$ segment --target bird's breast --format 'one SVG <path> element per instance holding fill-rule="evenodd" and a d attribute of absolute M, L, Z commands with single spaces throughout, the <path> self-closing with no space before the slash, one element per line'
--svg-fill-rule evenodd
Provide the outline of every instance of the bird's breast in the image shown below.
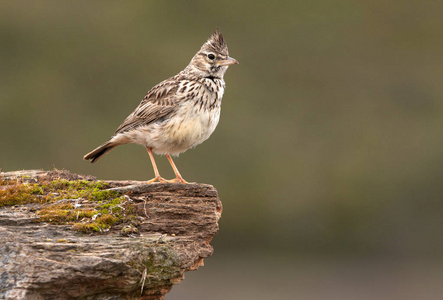
<path fill-rule="evenodd" d="M 177 98 L 181 100 L 178 101 L 176 110 L 164 120 L 156 123 L 149 129 L 149 133 L 145 135 L 146 141 L 146 145 L 152 148 L 157 154 L 179 154 L 199 144 L 208 139 L 215 129 L 219 121 L 220 116 L 221 102 L 224 91 L 224 82 L 213 82 L 214 86 L 209 86 L 200 82 L 182 82 L 177 91 Z"/>
<path fill-rule="evenodd" d="M 211 104 L 205 103 L 203 105 L 198 101 L 189 101 L 182 104 L 176 115 L 182 117 L 178 117 L 172 120 L 170 133 L 171 139 L 175 141 L 175 143 L 185 145 L 189 148 L 199 144 L 207 139 L 214 131 L 219 121 L 220 115 L 220 103 Z"/>

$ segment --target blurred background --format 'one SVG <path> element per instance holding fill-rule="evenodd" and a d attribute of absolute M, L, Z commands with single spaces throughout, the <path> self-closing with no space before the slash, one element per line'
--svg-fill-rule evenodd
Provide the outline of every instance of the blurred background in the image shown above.
<path fill-rule="evenodd" d="M 94 165 L 82 161 L 83 155 L 108 139 L 123 120 L 137 105 L 152 86 L 182 70 L 217 26 L 222 29 L 232 57 L 241 63 L 230 67 L 225 77 L 227 86 L 219 126 L 209 140 L 175 160 L 186 180 L 212 184 L 217 188 L 224 206 L 219 233 L 212 242 L 216 252 L 198 272 L 188 272 L 184 281 L 167 295 L 166 299 L 436 299 L 443 294 L 443 1 L 408 1 L 275 1 L 265 4 L 254 1 L 93 1 L 1 1 L 0 9 L 0 167 L 3 171 L 58 168 L 108 179 L 148 180 L 154 176 L 146 150 L 138 145 L 120 146 Z M 167 178 L 175 177 L 165 157 L 157 157 L 160 173 Z"/>

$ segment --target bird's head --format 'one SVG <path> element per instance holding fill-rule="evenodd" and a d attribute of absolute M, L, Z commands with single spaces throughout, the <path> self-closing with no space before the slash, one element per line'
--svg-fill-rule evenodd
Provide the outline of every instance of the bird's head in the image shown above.
<path fill-rule="evenodd" d="M 222 78 L 227 69 L 229 65 L 238 64 L 237 60 L 229 56 L 227 45 L 224 39 L 220 30 L 216 29 L 215 31 L 192 59 L 188 66 L 189 70 L 199 76 L 204 77 L 209 77 Z"/>

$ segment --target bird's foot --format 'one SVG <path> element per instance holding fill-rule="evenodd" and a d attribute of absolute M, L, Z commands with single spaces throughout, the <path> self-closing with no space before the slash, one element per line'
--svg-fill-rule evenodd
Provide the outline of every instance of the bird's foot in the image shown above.
<path fill-rule="evenodd" d="M 158 181 L 160 183 L 166 183 L 169 181 L 160 176 L 158 176 L 154 178 L 146 182 L 148 183 L 146 184 L 150 184 Z"/>
<path fill-rule="evenodd" d="M 185 180 L 181 177 L 176 177 L 176 178 L 171 180 L 167 180 L 168 183 L 176 183 L 189 184 L 193 184 L 191 183 L 190 183 Z"/>

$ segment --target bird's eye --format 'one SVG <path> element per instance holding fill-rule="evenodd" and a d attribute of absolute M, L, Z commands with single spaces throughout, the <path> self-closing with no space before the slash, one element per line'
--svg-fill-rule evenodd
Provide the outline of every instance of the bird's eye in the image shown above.
<path fill-rule="evenodd" d="M 211 53 L 212 54 L 209 54 L 207 55 L 210 60 L 213 60 L 215 57 L 215 55 Z"/>

